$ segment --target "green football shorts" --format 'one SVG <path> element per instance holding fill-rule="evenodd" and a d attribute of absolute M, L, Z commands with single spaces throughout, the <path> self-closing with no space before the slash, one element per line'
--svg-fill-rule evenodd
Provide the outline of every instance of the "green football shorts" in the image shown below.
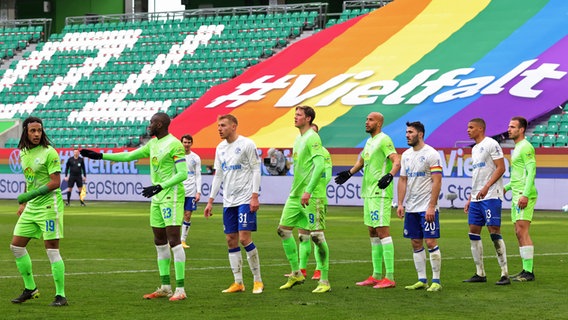
<path fill-rule="evenodd" d="M 379 227 L 390 227 L 391 212 L 392 202 L 392 198 L 376 197 L 372 197 L 370 198 L 364 198 L 364 224 L 370 227 L 376 228 Z"/>

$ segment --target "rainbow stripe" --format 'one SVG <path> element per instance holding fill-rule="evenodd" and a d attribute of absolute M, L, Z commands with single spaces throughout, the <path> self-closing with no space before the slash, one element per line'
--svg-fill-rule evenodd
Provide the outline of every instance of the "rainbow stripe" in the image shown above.
<path fill-rule="evenodd" d="M 434 166 L 430 168 L 431 174 L 442 174 L 443 170 L 442 172 L 442 167 L 440 166 Z"/>
<path fill-rule="evenodd" d="M 492 136 L 505 132 L 511 116 L 521 115 L 532 121 L 568 100 L 568 18 L 568 0 L 530 0 L 520 5 L 518 0 L 396 0 L 383 8 L 324 30 L 292 45 L 277 55 L 251 68 L 233 80 L 213 88 L 183 113 L 174 119 L 170 128 L 174 135 L 192 134 L 198 148 L 214 148 L 219 142 L 216 119 L 219 114 L 232 113 L 239 119 L 239 133 L 250 137 L 262 148 L 292 146 L 298 131 L 293 125 L 295 104 L 314 106 L 323 144 L 327 147 L 362 147 L 368 136 L 364 129 L 365 118 L 369 112 L 380 111 L 385 117 L 384 131 L 390 135 L 397 147 L 406 147 L 405 121 L 422 121 L 426 128 L 426 142 L 435 147 L 452 147 L 461 140 L 469 140 L 466 133 L 467 120 L 476 117 L 483 117 L 488 124 L 487 134 Z"/>

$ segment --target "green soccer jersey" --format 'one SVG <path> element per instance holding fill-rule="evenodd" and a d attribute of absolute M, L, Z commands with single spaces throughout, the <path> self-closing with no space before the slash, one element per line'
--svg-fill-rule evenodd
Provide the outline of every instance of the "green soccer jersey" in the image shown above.
<path fill-rule="evenodd" d="M 302 197 L 304 192 L 313 193 L 317 186 L 321 177 L 321 173 L 314 175 L 315 170 L 317 169 L 314 164 L 314 157 L 324 157 L 324 152 L 319 135 L 311 129 L 310 129 L 302 135 L 298 135 L 294 143 L 293 152 L 294 177 L 290 193 L 290 196 Z M 318 170 L 323 170 L 323 167 Z"/>
<path fill-rule="evenodd" d="M 326 198 L 327 196 L 326 192 L 327 186 L 332 176 L 332 163 L 330 154 L 328 150 L 324 147 L 322 147 L 324 156 L 324 170 L 317 186 L 314 190 L 312 197 L 319 198 Z"/>
<path fill-rule="evenodd" d="M 506 191 L 511 190 L 516 194 L 521 194 L 530 198 L 535 198 L 537 195 L 537 191 L 535 185 L 536 168 L 535 149 L 527 139 L 523 139 L 515 145 L 511 158 L 511 167 L 510 165 L 511 175 L 510 182 L 505 187 Z"/>
<path fill-rule="evenodd" d="M 188 169 L 185 163 L 185 152 L 182 144 L 177 138 L 170 134 L 160 139 L 153 138 L 145 145 L 134 151 L 114 154 L 107 153 L 103 154 L 103 159 L 114 161 L 130 161 L 143 158 L 150 158 L 150 162 L 151 180 L 153 185 L 161 185 L 164 190 L 153 196 L 153 201 L 158 202 L 162 202 L 168 199 L 177 199 L 181 193 L 183 196 L 185 193 L 183 185 L 183 181 L 187 178 Z"/>
<path fill-rule="evenodd" d="M 50 175 L 57 172 L 61 172 L 61 164 L 59 156 L 57 152 L 53 147 L 49 146 L 46 148 L 42 146 L 38 146 L 31 149 L 26 149 L 21 151 L 20 156 L 23 171 L 26 182 L 26 190 L 29 191 L 35 190 L 47 184 L 50 180 Z M 42 208 L 53 205 L 54 201 L 53 195 L 61 199 L 61 191 L 59 187 L 57 189 L 44 195 L 39 196 L 29 201 L 26 206 L 27 209 Z"/>
<path fill-rule="evenodd" d="M 361 155 L 364 161 L 364 171 L 362 183 L 362 198 L 381 197 L 393 198 L 393 182 L 385 189 L 380 189 L 377 184 L 379 179 L 380 179 L 392 169 L 392 161 L 387 157 L 396 152 L 393 143 L 390 137 L 382 132 L 368 139 Z"/>

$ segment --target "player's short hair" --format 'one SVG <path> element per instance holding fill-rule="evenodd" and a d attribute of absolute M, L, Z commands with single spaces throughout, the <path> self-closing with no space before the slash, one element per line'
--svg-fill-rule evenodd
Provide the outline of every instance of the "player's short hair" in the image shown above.
<path fill-rule="evenodd" d="M 315 119 L 316 115 L 315 111 L 312 107 L 308 106 L 296 106 L 296 110 L 300 109 L 304 111 L 305 116 L 310 117 L 310 126 L 312 123 Z"/>
<path fill-rule="evenodd" d="M 226 114 L 218 116 L 218 121 L 226 119 L 230 122 L 235 123 L 233 124 L 238 125 L 238 121 L 236 117 L 234 115 L 230 114 Z"/>
<path fill-rule="evenodd" d="M 472 122 L 478 124 L 481 128 L 482 126 L 482 128 L 484 132 L 486 128 L 486 124 L 485 121 L 481 118 L 474 118 L 469 121 L 470 122 Z"/>
<path fill-rule="evenodd" d="M 423 124 L 419 121 L 414 121 L 416 122 L 406 122 L 406 126 L 409 127 L 411 127 L 415 129 L 419 132 L 423 132 L 421 133 L 425 134 L 425 128 Z"/>
<path fill-rule="evenodd" d="M 51 145 L 49 138 L 47 136 L 41 119 L 37 117 L 30 116 L 23 121 L 22 127 L 23 129 L 20 140 L 17 147 L 21 150 L 30 149 L 34 147 L 28 137 L 28 125 L 32 123 L 39 123 L 42 127 L 42 135 L 39 144 L 44 147 Z"/>
<path fill-rule="evenodd" d="M 193 139 L 191 135 L 190 134 L 186 134 L 182 136 L 180 140 L 181 141 L 183 141 L 185 139 L 191 141 L 189 142 L 193 142 Z"/>
<path fill-rule="evenodd" d="M 512 118 L 511 121 L 518 121 L 519 125 L 519 127 L 524 129 L 526 132 L 527 125 L 528 127 L 528 123 L 527 119 L 521 116 L 516 116 Z"/>
<path fill-rule="evenodd" d="M 171 121 L 169 116 L 167 113 L 161 112 L 155 113 L 153 117 L 156 117 L 162 124 L 164 128 L 168 129 Z"/>

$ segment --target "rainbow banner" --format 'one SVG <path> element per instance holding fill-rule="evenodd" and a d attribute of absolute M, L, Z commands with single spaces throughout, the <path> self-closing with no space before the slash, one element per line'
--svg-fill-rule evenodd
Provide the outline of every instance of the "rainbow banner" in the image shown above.
<path fill-rule="evenodd" d="M 407 121 L 422 121 L 426 128 L 426 142 L 437 148 L 453 147 L 460 141 L 469 140 L 466 131 L 468 119 L 480 117 L 487 121 L 487 135 L 492 136 L 506 132 L 510 117 L 520 115 L 532 120 L 549 112 L 568 99 L 568 0 L 532 0 L 521 3 L 517 0 L 397 0 L 380 9 L 326 29 L 295 43 L 271 58 L 251 68 L 235 79 L 212 88 L 189 108 L 173 120 L 171 130 L 177 137 L 188 132 L 194 136 L 196 147 L 213 149 L 220 141 L 217 129 L 217 115 L 230 113 L 239 119 L 239 134 L 251 137 L 260 148 L 291 147 L 298 131 L 294 126 L 294 106 L 309 105 L 316 109 L 316 119 L 324 145 L 333 148 L 362 147 L 368 136 L 364 129 L 365 118 L 370 112 L 379 111 L 385 116 L 384 131 L 392 137 L 396 147 L 406 147 L 405 130 Z"/>

